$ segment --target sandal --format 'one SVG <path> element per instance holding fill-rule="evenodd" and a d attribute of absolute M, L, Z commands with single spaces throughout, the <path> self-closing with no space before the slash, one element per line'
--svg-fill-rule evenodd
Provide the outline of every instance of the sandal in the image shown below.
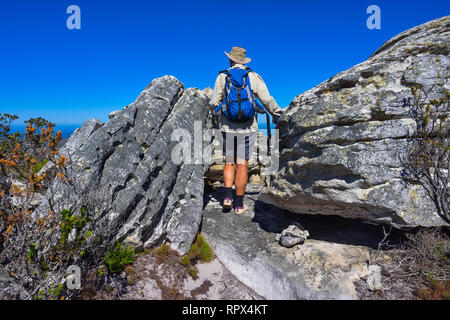
<path fill-rule="evenodd" d="M 244 213 L 248 210 L 248 208 L 245 204 L 243 207 L 236 207 L 235 206 L 234 211 L 236 215 L 240 215 Z"/>
<path fill-rule="evenodd" d="M 226 210 L 231 210 L 232 206 L 232 199 L 230 198 L 225 198 L 223 202 L 223 209 Z"/>

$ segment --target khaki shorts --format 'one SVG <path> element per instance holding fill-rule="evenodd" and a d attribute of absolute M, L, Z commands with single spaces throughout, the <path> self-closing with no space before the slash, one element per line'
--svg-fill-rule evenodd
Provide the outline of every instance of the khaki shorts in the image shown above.
<path fill-rule="evenodd" d="M 238 133 L 228 132 L 222 132 L 223 144 L 223 154 L 225 158 L 225 163 L 236 163 L 240 164 L 246 162 L 243 160 L 249 160 L 252 154 L 253 149 L 256 141 L 257 132 Z"/>

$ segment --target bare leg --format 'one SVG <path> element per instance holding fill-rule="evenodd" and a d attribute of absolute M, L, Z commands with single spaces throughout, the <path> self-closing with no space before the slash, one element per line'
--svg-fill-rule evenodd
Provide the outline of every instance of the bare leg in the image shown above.
<path fill-rule="evenodd" d="M 239 161 L 238 161 L 235 181 L 236 195 L 239 196 L 243 196 L 245 193 L 246 186 L 248 178 L 248 160 L 243 163 Z"/>
<path fill-rule="evenodd" d="M 235 179 L 235 165 L 231 163 L 226 163 L 223 170 L 224 180 L 225 187 L 230 188 L 232 187 Z"/>

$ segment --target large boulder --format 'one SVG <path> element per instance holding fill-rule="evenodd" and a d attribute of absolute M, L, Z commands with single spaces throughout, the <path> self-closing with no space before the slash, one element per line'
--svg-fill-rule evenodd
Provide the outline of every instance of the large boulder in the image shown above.
<path fill-rule="evenodd" d="M 419 84 L 428 89 L 433 85 L 443 92 L 450 89 L 449 77 L 450 59 L 450 17 L 447 16 L 410 29 L 389 40 L 366 61 L 336 75 L 295 98 L 280 120 L 280 169 L 261 196 L 262 200 L 293 212 L 317 214 L 330 214 L 392 224 L 397 227 L 416 226 L 438 226 L 447 224 L 438 214 L 436 208 L 421 185 L 407 182 L 402 178 L 403 166 L 401 160 L 409 138 L 416 131 L 416 122 L 409 112 L 408 104 L 412 98 L 410 86 Z"/>
<path fill-rule="evenodd" d="M 139 96 L 134 103 L 118 112 L 105 124 L 93 119 L 86 121 L 83 127 L 74 132 L 60 153 L 70 159 L 67 175 L 72 181 L 64 183 L 57 178 L 47 191 L 45 200 L 36 211 L 35 215 L 45 215 L 50 209 L 56 213 L 64 209 L 78 212 L 82 206 L 86 207 L 92 223 L 87 227 L 97 235 L 101 235 L 109 244 L 119 240 L 140 248 L 153 246 L 165 242 L 182 254 L 186 253 L 195 237 L 201 221 L 203 198 L 203 176 L 208 166 L 198 163 L 178 162 L 172 160 L 172 150 L 180 141 L 173 141 L 172 134 L 178 130 L 186 130 L 186 135 L 194 136 L 194 122 L 198 121 L 203 127 L 208 112 L 209 96 L 198 89 L 184 89 L 183 84 L 171 76 L 166 76 L 154 80 Z"/>

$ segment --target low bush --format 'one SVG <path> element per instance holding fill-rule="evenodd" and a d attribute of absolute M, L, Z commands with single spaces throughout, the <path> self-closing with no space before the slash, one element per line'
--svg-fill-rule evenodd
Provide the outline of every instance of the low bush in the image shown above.
<path fill-rule="evenodd" d="M 391 263 L 386 264 L 382 264 L 384 278 L 382 280 L 388 288 L 385 293 L 397 299 L 403 299 L 405 294 L 408 299 L 450 299 L 450 239 L 448 233 L 444 229 L 434 228 L 426 228 L 405 234 L 405 239 L 397 249 L 393 250 L 392 254 L 394 259 Z"/>
<path fill-rule="evenodd" d="M 187 256 L 190 261 L 195 263 L 196 261 L 209 262 L 213 259 L 213 253 L 211 248 L 203 236 L 204 235 L 198 234 L 196 240 L 191 246 L 189 251 L 187 254 Z"/>
<path fill-rule="evenodd" d="M 133 263 L 135 259 L 135 250 L 129 244 L 125 247 L 118 241 L 115 246 L 109 251 L 105 255 L 104 260 L 105 264 L 110 272 L 115 273 L 119 273 L 123 271 L 126 266 Z"/>
<path fill-rule="evenodd" d="M 163 246 L 158 247 L 156 251 L 156 255 L 158 263 L 162 263 L 167 257 L 169 253 L 169 245 L 165 244 L 161 245 Z"/>
<path fill-rule="evenodd" d="M 197 279 L 197 271 L 195 267 L 191 267 L 188 269 L 188 273 L 194 280 Z"/>

